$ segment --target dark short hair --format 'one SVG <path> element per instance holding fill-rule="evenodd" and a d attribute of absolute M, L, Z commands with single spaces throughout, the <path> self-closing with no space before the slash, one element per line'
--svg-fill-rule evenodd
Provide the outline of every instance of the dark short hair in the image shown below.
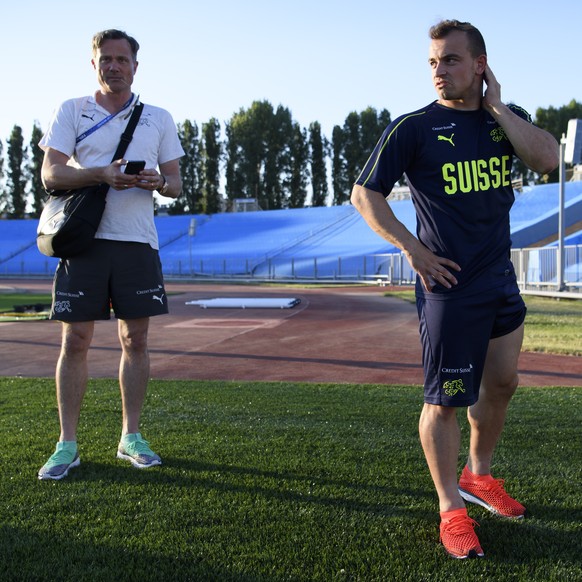
<path fill-rule="evenodd" d="M 123 31 L 115 29 L 109 29 L 97 33 L 93 36 L 92 43 L 92 47 L 93 55 L 95 55 L 97 50 L 102 47 L 103 43 L 107 40 L 126 40 L 129 44 L 135 61 L 137 61 L 137 54 L 140 47 L 136 39 L 135 39 Z"/>
<path fill-rule="evenodd" d="M 484 54 L 487 55 L 485 42 L 481 33 L 475 26 L 467 22 L 461 22 L 457 20 L 443 20 L 430 28 L 429 33 L 430 38 L 434 40 L 439 40 L 444 38 L 454 31 L 464 32 L 467 36 L 470 52 L 473 58 L 477 57 Z"/>

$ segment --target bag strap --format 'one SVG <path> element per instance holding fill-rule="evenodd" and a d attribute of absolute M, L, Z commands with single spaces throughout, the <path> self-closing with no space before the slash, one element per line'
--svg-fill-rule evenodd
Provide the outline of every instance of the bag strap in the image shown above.
<path fill-rule="evenodd" d="M 143 103 L 137 103 L 135 106 L 130 119 L 121 137 L 116 151 L 113 157 L 112 162 L 122 158 L 126 151 L 129 144 L 132 140 L 134 131 L 136 127 L 142 112 L 144 106 Z M 70 193 L 70 190 L 47 190 L 48 195 L 59 196 Z M 102 186 L 107 186 L 103 193 L 108 193 L 109 185 L 103 183 Z"/>
<path fill-rule="evenodd" d="M 132 92 L 131 96 L 128 100 L 123 106 L 122 109 L 116 112 L 109 115 L 87 130 L 76 138 L 76 142 L 77 144 L 96 131 L 111 120 L 118 115 L 123 111 L 129 107 L 134 96 Z M 89 98 L 86 98 L 85 103 L 86 104 Z M 139 100 L 139 95 L 137 99 Z"/>
<path fill-rule="evenodd" d="M 134 131 L 136 127 L 142 112 L 144 106 L 142 102 L 135 105 L 135 106 L 130 119 L 120 139 L 120 141 L 116 151 L 113 157 L 112 162 L 117 160 L 123 158 L 129 144 L 132 140 Z"/>

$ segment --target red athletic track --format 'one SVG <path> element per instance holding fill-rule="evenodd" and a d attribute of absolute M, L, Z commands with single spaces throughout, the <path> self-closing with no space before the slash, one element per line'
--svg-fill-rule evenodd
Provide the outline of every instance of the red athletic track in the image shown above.
<path fill-rule="evenodd" d="M 151 378 L 288 381 L 344 383 L 419 384 L 423 382 L 415 306 L 400 300 L 383 296 L 385 289 L 378 287 L 332 287 L 312 289 L 231 285 L 167 283 L 171 315 L 152 318 L 150 328 Z M 0 376 L 52 377 L 60 346 L 60 323 L 38 320 L 34 322 L 0 323 Z M 582 358 L 522 352 L 519 363 L 520 381 L 523 386 L 582 386 Z M 89 355 L 89 372 L 91 377 L 117 377 L 119 352 L 115 320 L 96 323 L 93 343 Z M 204 309 L 185 302 L 215 297 L 298 297 L 302 303 L 290 309 Z M 0 280 L 0 287 L 37 292 L 50 292 L 51 281 Z"/>

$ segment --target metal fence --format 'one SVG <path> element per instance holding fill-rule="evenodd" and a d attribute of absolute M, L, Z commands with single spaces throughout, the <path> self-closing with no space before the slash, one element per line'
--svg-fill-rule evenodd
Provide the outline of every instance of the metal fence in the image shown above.
<path fill-rule="evenodd" d="M 385 285 L 412 285 L 417 277 L 403 253 L 389 253 L 357 257 L 313 258 L 286 258 L 269 259 L 262 262 L 241 259 L 199 260 L 191 264 L 176 263 L 172 264 L 164 263 L 165 276 L 180 278 L 229 279 L 240 279 L 260 281 L 363 282 Z M 512 249 L 511 256 L 521 290 L 526 293 L 571 295 L 582 298 L 582 245 L 564 246 L 563 274 L 560 278 L 560 260 L 558 247 Z"/>
<path fill-rule="evenodd" d="M 416 276 L 402 253 L 387 254 L 343 257 L 284 257 L 268 258 L 263 260 L 257 259 L 225 258 L 195 259 L 187 261 L 162 259 L 165 277 L 174 278 L 251 280 L 258 281 L 327 282 L 373 282 L 403 285 L 413 284 Z"/>
<path fill-rule="evenodd" d="M 164 261 L 164 272 L 167 277 L 176 278 L 251 280 L 257 281 L 364 282 L 391 285 L 409 285 L 415 282 L 415 273 L 403 253 L 390 253 L 355 257 L 270 258 L 263 261 L 247 259 L 200 259 L 188 261 Z M 515 267 L 520 287 L 524 292 L 557 293 L 555 292 L 582 294 L 582 245 L 564 246 L 563 274 L 560 278 L 560 260 L 558 247 L 511 249 L 511 259 Z"/>
<path fill-rule="evenodd" d="M 569 245 L 563 247 L 563 257 L 561 257 L 559 247 L 552 247 L 511 249 L 511 259 L 515 268 L 520 288 L 525 293 L 554 295 L 558 293 L 563 296 L 570 294 L 582 299 L 582 245 Z"/>
<path fill-rule="evenodd" d="M 412 285 L 417 277 L 403 253 L 396 253 L 343 257 L 281 257 L 257 259 L 231 258 L 202 258 L 175 259 L 164 257 L 162 252 L 163 275 L 168 279 L 183 280 L 221 280 L 267 282 L 351 283 L 373 283 L 381 285 Z M 582 298 L 582 245 L 564 246 L 562 261 L 559 247 L 512 249 L 511 256 L 522 292 Z M 35 260 L 28 261 L 23 257 L 0 264 L 0 277 L 52 277 L 57 261 L 53 259 Z"/>

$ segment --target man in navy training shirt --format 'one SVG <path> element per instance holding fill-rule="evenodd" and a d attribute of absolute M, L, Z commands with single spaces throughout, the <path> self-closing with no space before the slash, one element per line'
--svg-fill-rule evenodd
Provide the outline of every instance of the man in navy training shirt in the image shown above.
<path fill-rule="evenodd" d="M 449 555 L 459 559 L 484 555 L 474 528 L 476 523 L 468 516 L 464 501 L 476 503 L 503 517 L 522 519 L 526 508 L 506 493 L 502 480 L 491 476 L 492 457 L 503 428 L 508 405 L 518 385 L 517 362 L 522 343 L 526 308 L 518 290 L 514 269 L 509 259 L 511 246 L 509 212 L 515 198 L 511 183 L 512 158 L 516 154 L 532 171 L 542 174 L 552 171 L 559 163 L 557 140 L 532 124 L 529 114 L 517 106 L 503 104 L 499 84 L 489 66 L 483 36 L 473 25 L 448 19 L 430 28 L 429 64 L 438 99 L 430 105 L 396 119 L 386 129 L 353 188 L 351 200 L 373 230 L 404 253 L 417 274 L 416 292 L 424 372 L 424 404 L 419 423 L 420 440 L 439 499 L 441 541 Z M 396 182 L 405 174 L 417 215 L 416 237 L 395 216 L 386 200 Z M 460 433 L 456 410 L 467 406 L 471 434 L 468 461 L 457 482 Z"/>

